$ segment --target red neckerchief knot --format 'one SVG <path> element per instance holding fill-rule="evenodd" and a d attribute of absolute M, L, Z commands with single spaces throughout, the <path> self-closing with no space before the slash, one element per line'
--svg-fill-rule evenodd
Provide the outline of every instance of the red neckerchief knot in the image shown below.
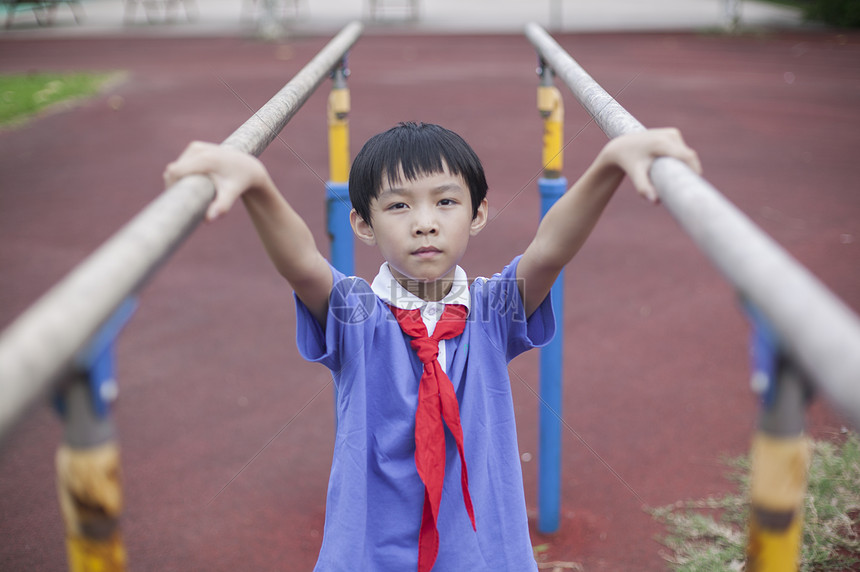
<path fill-rule="evenodd" d="M 436 524 L 441 500 L 445 471 L 446 453 L 443 420 L 456 441 L 461 463 L 461 482 L 466 509 L 475 530 L 475 519 L 468 487 L 468 480 L 458 402 L 451 382 L 437 360 L 439 349 L 439 342 L 459 335 L 464 331 L 467 307 L 449 303 L 438 321 L 432 336 L 427 336 L 427 328 L 422 320 L 420 310 L 405 310 L 390 306 L 404 333 L 412 337 L 411 346 L 416 352 L 424 367 L 419 386 L 418 404 L 416 412 L 415 441 L 416 446 L 415 459 L 418 473 L 425 486 L 425 495 L 419 539 L 418 572 L 429 572 L 438 556 L 439 536 Z"/>

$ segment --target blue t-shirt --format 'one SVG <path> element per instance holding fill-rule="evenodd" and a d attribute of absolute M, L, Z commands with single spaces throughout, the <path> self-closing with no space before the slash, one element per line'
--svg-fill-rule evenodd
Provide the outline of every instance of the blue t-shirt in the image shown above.
<path fill-rule="evenodd" d="M 315 570 L 321 572 L 345 571 L 402 572 L 416 569 L 424 487 L 415 467 L 414 422 L 422 366 L 387 305 L 379 299 L 362 278 L 346 277 L 332 267 L 334 283 L 324 330 L 297 297 L 297 337 L 300 354 L 307 360 L 321 363 L 332 371 L 337 392 L 338 423 L 327 500 L 323 543 Z M 523 571 L 536 570 L 529 534 L 511 391 L 506 364 L 525 350 L 547 344 L 554 334 L 555 324 L 549 295 L 527 321 L 516 279 L 517 258 L 500 273 L 489 279 L 479 278 L 470 285 L 471 309 L 463 334 L 448 341 L 446 370 L 458 396 L 470 490 L 477 530 L 473 530 L 464 504 L 460 478 L 460 463 L 454 439 L 446 428 L 447 459 L 442 499 L 437 524 L 441 541 L 434 572 Z"/>

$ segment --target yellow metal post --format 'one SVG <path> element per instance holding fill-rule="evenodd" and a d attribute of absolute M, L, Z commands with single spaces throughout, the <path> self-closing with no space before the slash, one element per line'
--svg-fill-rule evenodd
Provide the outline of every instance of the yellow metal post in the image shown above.
<path fill-rule="evenodd" d="M 563 169 L 563 133 L 564 113 L 563 100 L 560 92 L 553 83 L 553 71 L 548 67 L 543 65 L 540 70 L 541 82 L 538 88 L 537 101 L 537 107 L 544 120 L 543 150 L 542 161 L 544 168 L 544 178 L 559 178 Z"/>
<path fill-rule="evenodd" d="M 329 139 L 329 157 L 330 181 L 337 183 L 346 183 L 348 180 L 350 164 L 349 129 L 348 115 L 350 111 L 350 93 L 346 83 L 346 70 L 342 65 L 334 70 L 333 81 L 333 87 L 329 95 L 327 109 L 327 115 Z"/>
<path fill-rule="evenodd" d="M 118 572 L 125 569 L 126 557 L 119 526 L 119 520 L 123 504 L 120 477 L 120 461 L 119 448 L 115 440 L 113 425 L 109 418 L 99 416 L 94 410 L 92 397 L 86 372 L 74 379 L 64 391 L 63 403 L 66 426 L 65 441 L 56 454 L 57 482 L 60 505 L 66 531 L 66 540 L 69 568 L 70 572 Z"/>
<path fill-rule="evenodd" d="M 69 570 L 73 572 L 117 572 L 125 569 L 126 558 L 118 523 L 122 507 L 122 495 L 119 480 L 119 449 L 114 442 L 94 449 L 78 450 L 63 446 L 58 451 L 56 460 L 58 475 L 58 488 L 60 503 L 66 530 L 66 540 Z"/>
<path fill-rule="evenodd" d="M 802 537 L 803 507 L 806 488 L 806 474 L 809 458 L 809 449 L 806 437 L 776 438 L 760 432 L 754 438 L 752 449 L 751 510 L 749 526 L 749 542 L 747 550 L 747 572 L 793 572 L 798 570 Z"/>

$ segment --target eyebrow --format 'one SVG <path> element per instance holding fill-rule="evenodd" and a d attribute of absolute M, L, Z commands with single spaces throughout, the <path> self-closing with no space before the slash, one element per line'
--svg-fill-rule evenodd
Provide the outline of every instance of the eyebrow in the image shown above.
<path fill-rule="evenodd" d="M 465 192 L 465 189 L 461 185 L 454 183 L 450 183 L 434 187 L 429 191 L 433 194 L 441 194 L 446 192 L 455 191 Z M 410 194 L 412 192 L 402 187 L 389 187 L 381 190 L 379 194 L 379 197 L 389 194 L 401 196 Z"/>

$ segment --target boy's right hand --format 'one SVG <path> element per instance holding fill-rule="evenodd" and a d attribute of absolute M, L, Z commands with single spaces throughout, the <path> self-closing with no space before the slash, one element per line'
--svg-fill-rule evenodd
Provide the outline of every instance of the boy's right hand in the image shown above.
<path fill-rule="evenodd" d="M 256 157 L 234 149 L 214 144 L 195 141 L 191 143 L 184 151 L 177 160 L 167 165 L 163 175 L 165 183 L 168 187 L 174 184 L 183 177 L 195 174 L 203 175 L 211 178 L 217 195 L 207 209 L 206 219 L 212 221 L 228 212 L 238 198 L 250 190 L 273 184 L 266 169 Z"/>

